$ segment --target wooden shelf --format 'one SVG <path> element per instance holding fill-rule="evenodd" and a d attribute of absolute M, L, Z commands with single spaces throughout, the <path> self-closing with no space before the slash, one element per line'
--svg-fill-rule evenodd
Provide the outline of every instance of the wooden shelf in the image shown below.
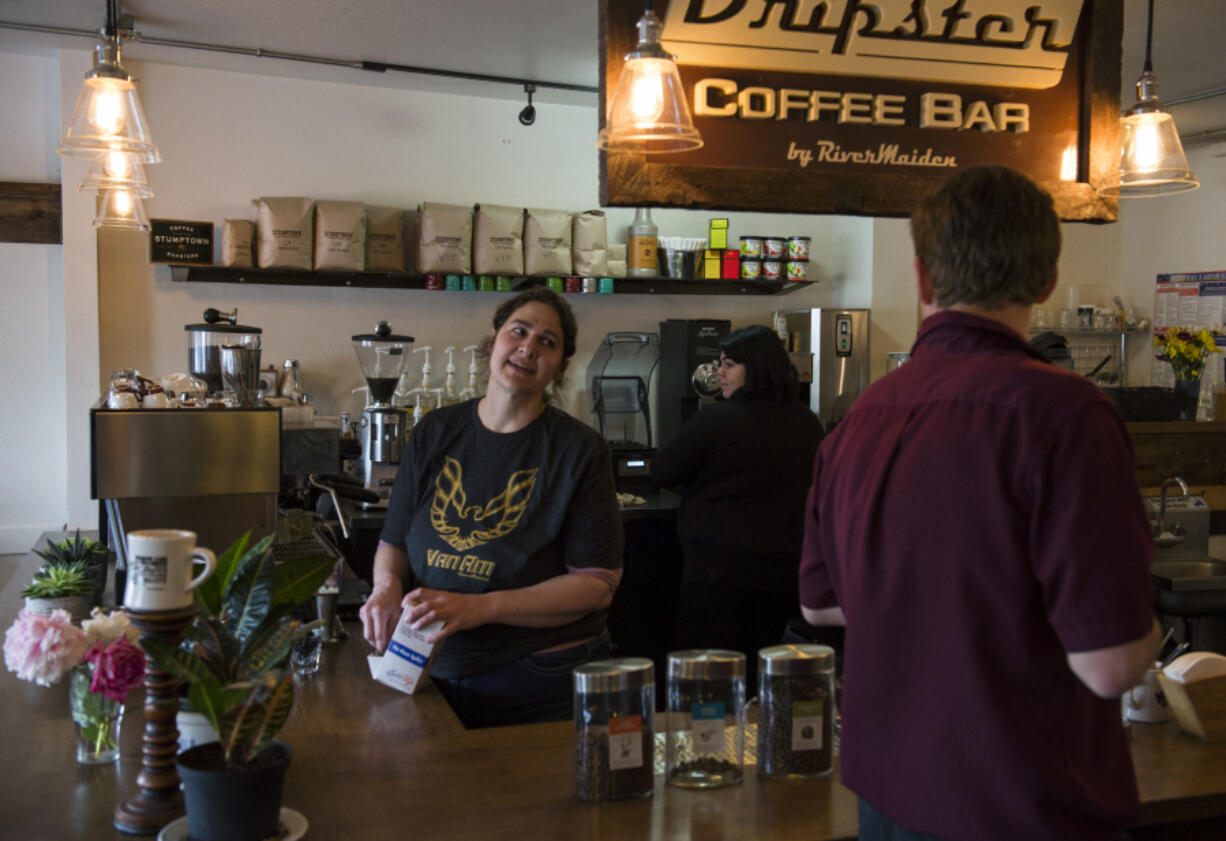
<path fill-rule="evenodd" d="M 425 290 L 425 275 L 415 273 L 353 272 L 170 265 L 172 281 L 179 282 L 233 283 L 249 284 Z M 681 280 L 669 278 L 615 278 L 613 294 L 720 295 L 781 295 L 814 285 L 812 281 L 734 280 Z M 545 284 L 546 277 L 512 277 L 512 290 Z"/>

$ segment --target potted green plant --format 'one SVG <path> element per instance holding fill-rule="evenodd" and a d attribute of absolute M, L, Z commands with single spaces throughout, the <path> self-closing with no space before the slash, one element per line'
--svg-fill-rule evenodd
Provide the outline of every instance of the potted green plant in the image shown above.
<path fill-rule="evenodd" d="M 96 587 L 95 578 L 87 563 L 83 561 L 75 561 L 68 564 L 50 563 L 43 567 L 21 592 L 28 610 L 35 614 L 48 615 L 58 609 L 68 612 L 72 621 L 78 623 L 89 617 Z"/>
<path fill-rule="evenodd" d="M 82 537 L 78 528 L 74 536 L 53 542 L 49 537 L 47 541 L 47 548 L 43 550 L 35 550 L 35 554 L 52 565 L 66 566 L 78 562 L 83 562 L 88 565 L 95 582 L 94 605 L 100 605 L 103 592 L 105 590 L 109 559 L 111 555 L 109 548 L 104 544 L 86 537 Z"/>
<path fill-rule="evenodd" d="M 319 623 L 302 623 L 290 614 L 313 596 L 335 567 L 335 559 L 324 555 L 278 564 L 273 559 L 271 535 L 248 548 L 249 532 L 218 557 L 215 574 L 194 592 L 201 611 L 186 631 L 179 647 L 157 639 L 142 639 L 141 644 L 158 667 L 187 682 L 187 700 L 216 730 L 220 741 L 187 749 L 175 760 L 184 786 L 189 833 L 193 841 L 256 841 L 276 832 L 279 818 L 284 777 L 292 752 L 288 745 L 274 740 L 293 708 L 294 677 L 287 663 L 292 646 Z"/>

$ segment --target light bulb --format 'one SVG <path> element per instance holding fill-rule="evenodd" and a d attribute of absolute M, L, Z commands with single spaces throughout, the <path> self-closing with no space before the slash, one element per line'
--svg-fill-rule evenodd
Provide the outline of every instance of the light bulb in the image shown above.
<path fill-rule="evenodd" d="M 654 124 L 662 115 L 664 97 L 661 77 L 654 67 L 647 67 L 646 72 L 634 78 L 630 106 L 636 124 L 643 126 Z M 652 61 L 640 59 L 641 63 Z"/>
<path fill-rule="evenodd" d="M 132 173 L 132 165 L 129 155 L 117 150 L 113 150 L 105 154 L 105 170 L 108 176 L 118 179 L 125 179 Z"/>
<path fill-rule="evenodd" d="M 1136 170 L 1142 172 L 1151 172 L 1157 169 L 1162 156 L 1161 147 L 1161 134 L 1159 126 L 1160 119 L 1158 114 L 1140 114 L 1137 119 L 1134 140 L 1133 162 Z"/>
<path fill-rule="evenodd" d="M 132 215 L 133 204 L 131 196 L 127 190 L 116 190 L 114 194 L 114 203 L 113 208 L 118 215 L 126 217 Z"/>
<path fill-rule="evenodd" d="M 123 115 L 123 103 L 121 93 L 111 81 L 99 79 L 100 89 L 93 103 L 93 110 L 90 118 L 92 123 L 98 127 L 100 133 L 106 136 L 111 136 L 120 134 L 124 126 Z"/>

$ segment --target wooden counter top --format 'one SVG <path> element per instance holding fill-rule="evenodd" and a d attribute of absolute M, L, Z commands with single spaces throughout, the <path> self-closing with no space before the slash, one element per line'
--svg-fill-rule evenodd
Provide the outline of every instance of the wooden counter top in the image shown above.
<path fill-rule="evenodd" d="M 586 805 L 573 797 L 572 725 L 568 722 L 466 732 L 432 686 L 413 698 L 371 681 L 365 660 L 368 649 L 355 625 L 347 625 L 351 637 L 341 645 L 325 649 L 320 673 L 299 681 L 296 709 L 281 735 L 294 749 L 283 804 L 304 813 L 310 824 L 307 839 L 380 841 L 406 838 L 513 841 L 542 836 L 560 841 L 620 841 L 770 838 L 776 841 L 817 841 L 856 837 L 855 796 L 833 776 L 811 781 L 759 781 L 750 765 L 743 785 L 710 791 L 675 790 L 658 777 L 653 797 L 610 804 Z M 6 672 L 0 679 L 0 756 L 5 757 L 0 785 L 0 835 L 15 839 L 126 839 L 110 825 L 113 805 L 133 794 L 143 720 L 139 690 L 130 697 L 121 734 L 122 756 L 117 766 L 76 766 L 73 725 L 68 715 L 67 685 L 40 688 Z M 1206 745 L 1171 725 L 1135 725 L 1133 751 L 1143 803 L 1144 825 L 1226 815 L 1226 744 Z M 6 630 L 21 606 L 18 594 L 39 564 L 31 554 L 0 595 L 0 622 Z"/>

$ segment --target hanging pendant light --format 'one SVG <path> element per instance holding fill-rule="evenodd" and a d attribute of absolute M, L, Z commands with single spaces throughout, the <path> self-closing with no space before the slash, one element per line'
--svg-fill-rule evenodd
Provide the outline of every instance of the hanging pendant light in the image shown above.
<path fill-rule="evenodd" d="M 1173 118 L 1162 108 L 1157 95 L 1158 82 L 1153 73 L 1152 58 L 1153 0 L 1149 0 L 1145 64 L 1137 85 L 1137 103 L 1121 117 L 1122 149 L 1120 171 L 1112 176 L 1099 191 L 1103 195 L 1125 198 L 1161 196 L 1197 189 L 1199 181 L 1189 168 Z"/>
<path fill-rule="evenodd" d="M 143 200 L 126 189 L 116 188 L 100 191 L 100 200 L 97 214 L 93 222 L 93 227 L 119 229 L 149 231 L 151 227 L 143 207 Z"/>
<path fill-rule="evenodd" d="M 694 126 L 674 58 L 664 50 L 660 41 L 663 25 L 648 3 L 637 25 L 639 38 L 636 48 L 627 54 L 616 89 L 611 99 L 605 127 L 599 133 L 597 145 L 599 149 L 610 152 L 655 153 L 688 151 L 700 148 L 704 142 Z"/>
<path fill-rule="evenodd" d="M 118 26 L 118 0 L 107 0 L 106 24 L 101 33 L 102 39 L 95 49 L 95 64 L 86 77 L 77 100 L 69 126 L 57 149 L 62 156 L 93 157 L 101 153 L 120 151 L 131 155 L 135 161 L 142 163 L 157 163 L 161 157 L 151 138 L 132 77 L 123 70 L 120 61 L 120 34 Z"/>

